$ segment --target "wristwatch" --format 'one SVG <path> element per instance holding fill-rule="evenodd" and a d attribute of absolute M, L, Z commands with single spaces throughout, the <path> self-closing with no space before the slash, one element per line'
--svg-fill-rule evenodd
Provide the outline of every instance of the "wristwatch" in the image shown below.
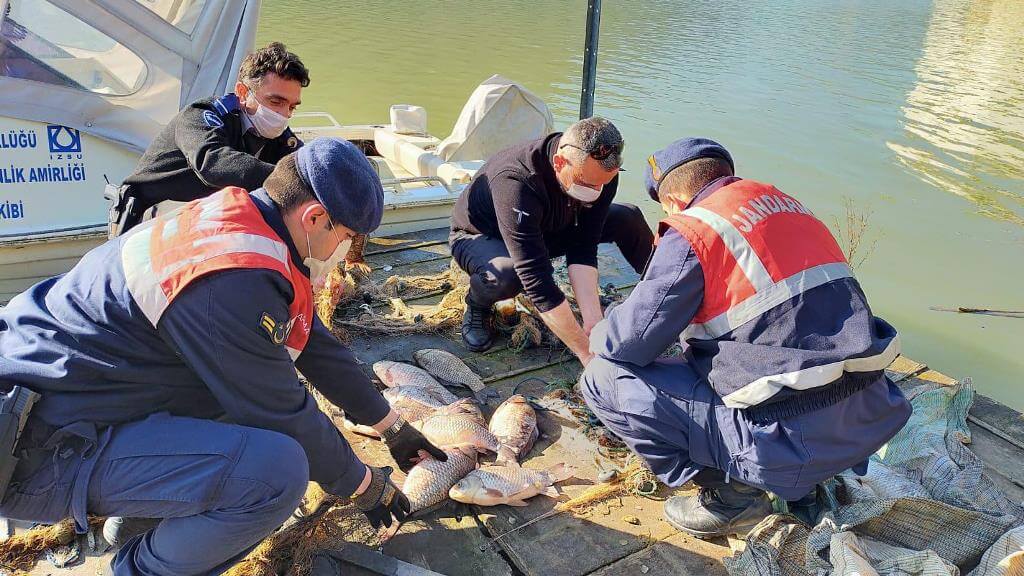
<path fill-rule="evenodd" d="M 400 416 L 390 426 L 381 432 L 382 439 L 386 442 L 395 438 L 403 426 L 407 424 L 406 420 Z"/>

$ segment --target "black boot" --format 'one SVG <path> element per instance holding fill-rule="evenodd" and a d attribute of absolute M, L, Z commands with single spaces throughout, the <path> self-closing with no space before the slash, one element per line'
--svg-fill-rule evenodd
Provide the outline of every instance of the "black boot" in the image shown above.
<path fill-rule="evenodd" d="M 464 314 L 461 331 L 464 342 L 467 348 L 474 352 L 483 352 L 490 348 L 493 343 L 493 313 L 491 305 L 483 306 L 474 303 L 470 295 L 466 296 L 466 310 Z"/>
<path fill-rule="evenodd" d="M 686 497 L 678 496 L 670 498 L 664 506 L 666 519 L 671 525 L 680 530 L 704 539 L 736 534 L 743 537 L 762 520 L 773 512 L 772 504 L 766 492 L 737 482 L 733 482 L 714 488 L 701 487 L 699 495 Z"/>

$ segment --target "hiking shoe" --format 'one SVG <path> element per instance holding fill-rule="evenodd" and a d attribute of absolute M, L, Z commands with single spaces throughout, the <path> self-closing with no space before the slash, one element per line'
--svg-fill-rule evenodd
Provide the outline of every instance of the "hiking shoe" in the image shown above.
<path fill-rule="evenodd" d="M 762 520 L 774 511 L 767 493 L 761 490 L 735 482 L 722 487 L 712 488 L 701 488 L 698 495 L 686 497 L 678 496 L 670 498 L 664 506 L 665 517 L 671 525 L 682 531 L 703 539 L 732 535 L 744 536 Z"/>
<path fill-rule="evenodd" d="M 104 523 L 102 533 L 104 539 L 114 548 L 118 548 L 136 536 L 143 534 L 156 527 L 163 520 L 155 518 L 139 518 L 117 517 L 108 517 Z"/>
<path fill-rule="evenodd" d="M 462 337 L 467 348 L 474 352 L 484 352 L 493 345 L 493 313 L 492 306 L 482 306 L 475 304 L 467 295 L 466 302 L 466 310 L 464 314 L 461 330 Z"/>

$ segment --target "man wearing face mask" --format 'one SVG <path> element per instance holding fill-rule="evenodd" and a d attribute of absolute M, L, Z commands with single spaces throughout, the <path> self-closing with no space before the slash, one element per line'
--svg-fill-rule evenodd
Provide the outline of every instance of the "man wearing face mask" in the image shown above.
<path fill-rule="evenodd" d="M 508 148 L 488 160 L 459 199 L 452 214 L 451 249 L 457 264 L 471 276 L 462 329 L 463 342 L 473 351 L 485 351 L 493 342 L 492 305 L 524 291 L 540 312 L 545 323 L 585 365 L 591 359 L 586 335 L 602 317 L 598 291 L 597 251 L 598 243 L 614 242 L 637 273 L 641 271 L 653 248 L 653 236 L 637 206 L 612 203 L 618 187 L 624 141 L 615 126 L 603 118 L 593 117 L 579 121 L 563 132 Z M 570 282 L 582 316 L 581 327 L 554 278 L 551 258 L 565 255 Z"/>
<path fill-rule="evenodd" d="M 283 44 L 275 42 L 246 56 L 241 65 L 234 92 L 217 98 L 206 98 L 192 103 L 179 112 L 157 136 L 139 161 L 134 173 L 127 178 L 111 213 L 111 221 L 117 233 L 125 232 L 150 215 L 146 212 L 164 200 L 185 202 L 204 197 L 227 186 L 238 186 L 247 190 L 254 190 L 262 185 L 280 159 L 303 145 L 288 127 L 288 121 L 301 102 L 301 91 L 310 81 L 307 69 L 296 55 L 287 51 Z"/>
<path fill-rule="evenodd" d="M 344 140 L 320 138 L 283 159 L 262 187 L 250 193 L 232 186 L 147 222 L 91 251 L 67 274 L 41 282 L 0 309 L 0 391 L 11 397 L 29 391 L 41 396 L 35 404 L 21 402 L 17 413 L 25 427 L 13 445 L 0 446 L 0 472 L 13 469 L 0 503 L 0 517 L 47 522 L 72 516 L 80 533 L 87 529 L 87 515 L 163 519 L 151 529 L 133 537 L 121 530 L 112 569 L 116 575 L 220 574 L 284 521 L 297 505 L 311 479 L 329 493 L 351 499 L 376 528 L 404 519 L 410 503 L 390 479 L 391 468 L 365 466 L 299 380 L 295 369 L 351 419 L 379 430 L 397 464 L 405 470 L 427 453 L 444 461 L 446 456 L 392 410 L 347 350 L 313 314 L 313 288 L 342 257 L 352 236 L 369 233 L 381 223 L 384 190 L 371 164 L 355 146 Z"/>

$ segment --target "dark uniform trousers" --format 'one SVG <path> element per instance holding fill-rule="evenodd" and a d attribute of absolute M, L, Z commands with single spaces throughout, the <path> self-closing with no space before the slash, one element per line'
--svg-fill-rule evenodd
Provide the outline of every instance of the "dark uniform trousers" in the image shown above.
<path fill-rule="evenodd" d="M 475 304 L 482 306 L 489 306 L 501 300 L 511 298 L 522 292 L 523 288 L 504 241 L 500 238 L 454 230 L 450 239 L 452 254 L 458 265 L 470 275 L 470 293 Z M 632 268 L 639 273 L 643 270 L 653 250 L 653 236 L 639 208 L 633 205 L 616 203 L 610 205 L 599 243 L 615 243 Z M 559 234 L 546 236 L 545 241 L 550 257 L 564 256 L 572 242 L 574 229 L 571 228 Z"/>
<path fill-rule="evenodd" d="M 218 574 L 226 570 L 288 518 L 302 498 L 308 483 L 308 460 L 297 441 L 277 432 L 201 419 L 178 417 L 160 413 L 141 421 L 98 429 L 80 423 L 59 431 L 31 420 L 18 446 L 23 456 L 0 508 L 0 516 L 52 523 L 73 515 L 81 522 L 88 515 L 163 518 L 158 527 L 123 544 L 111 565 L 117 575 L 195 575 Z"/>

